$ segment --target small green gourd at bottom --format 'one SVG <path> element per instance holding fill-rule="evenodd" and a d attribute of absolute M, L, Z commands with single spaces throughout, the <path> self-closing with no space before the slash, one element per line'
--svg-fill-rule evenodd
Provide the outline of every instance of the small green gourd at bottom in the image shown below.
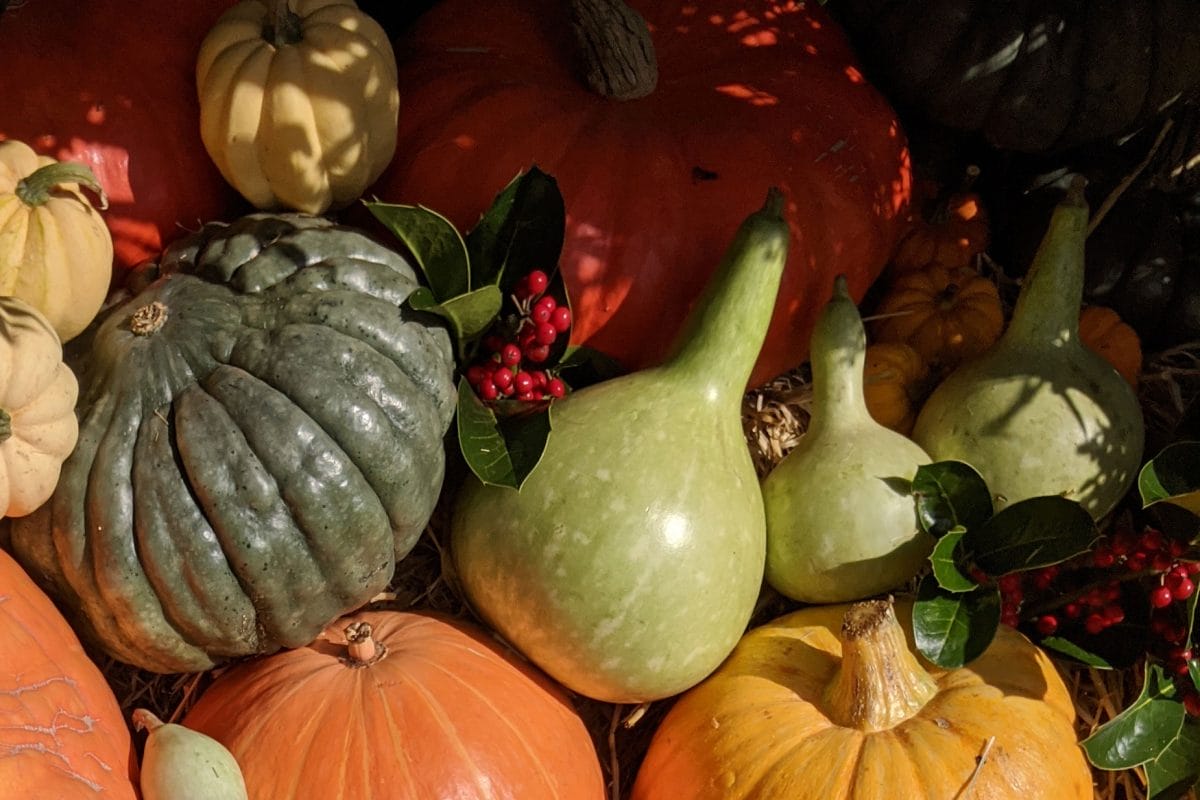
<path fill-rule="evenodd" d="M 762 481 L 767 527 L 766 579 L 776 590 L 793 599 L 813 603 L 851 602 L 892 589 L 913 577 L 925 563 L 934 540 L 920 528 L 908 484 L 920 465 L 929 463 L 929 456 L 909 439 L 877 423 L 866 407 L 863 385 L 866 340 L 862 319 L 848 292 L 845 276 L 837 277 L 832 298 L 817 321 L 811 344 L 813 402 L 809 428 L 798 444 Z"/>
<path fill-rule="evenodd" d="M 148 730 L 141 766 L 140 784 L 143 800 L 249 800 L 241 769 L 233 755 L 215 739 L 179 724 L 164 723 L 149 710 L 137 709 L 131 717 L 138 730 Z"/>

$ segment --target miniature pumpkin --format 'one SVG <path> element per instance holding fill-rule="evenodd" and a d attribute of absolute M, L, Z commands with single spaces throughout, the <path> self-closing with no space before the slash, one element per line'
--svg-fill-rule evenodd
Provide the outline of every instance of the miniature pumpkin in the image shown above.
<path fill-rule="evenodd" d="M 1049 658 L 1015 630 L 1002 625 L 986 652 L 962 669 L 941 670 L 924 663 L 911 651 L 911 606 L 878 599 L 851 606 L 808 607 L 749 632 L 718 671 L 678 700 L 656 732 L 634 784 L 632 800 L 804 800 L 900 798 L 907 800 L 942 800 L 966 796 L 996 800 L 1092 800 L 1092 777 L 1072 729 L 1075 714 L 1071 696 Z"/>
<path fill-rule="evenodd" d="M 350 0 L 243 0 L 223 14 L 202 42 L 195 71 L 200 103 L 200 128 L 204 145 L 226 180 L 257 208 L 284 207 L 315 214 L 355 201 L 391 160 L 395 148 L 398 105 L 395 58 L 385 31 Z"/>
<path fill-rule="evenodd" d="M 582 0 L 443 0 L 420 17 L 396 43 L 403 103 L 396 159 L 370 193 L 394 203 L 418 203 L 441 212 L 462 229 L 472 226 L 493 201 L 493 190 L 533 164 L 555 176 L 566 203 L 567 222 L 560 266 L 573 307 L 572 342 L 602 350 L 631 370 L 661 363 L 734 233 L 738 221 L 729 208 L 757 208 L 768 185 L 784 189 L 793 237 L 772 324 L 750 383 L 755 386 L 803 362 L 814 324 L 834 275 L 845 273 L 854 299 L 861 299 L 893 252 L 907 209 L 911 178 L 907 143 L 892 109 L 860 73 L 844 35 L 819 2 L 644 0 L 586 2 Z M 579 75 L 591 74 L 592 89 Z"/>
<path fill-rule="evenodd" d="M 44 316 L 22 301 L 9 297 L 0 297 L 0 518 L 24 516 L 32 512 L 50 497 L 59 478 L 61 466 L 76 444 L 78 425 L 74 411 L 78 388 L 75 376 L 63 362 L 63 353 L 58 337 Z"/>
<path fill-rule="evenodd" d="M 79 441 L 50 500 L 33 514 L 13 521 L 11 544 L 20 561 L 72 611 L 77 630 L 97 640 L 114 658 L 161 673 L 200 670 L 232 657 L 305 645 L 332 620 L 380 592 L 424 529 L 440 492 L 444 467 L 444 438 L 456 404 L 450 336 L 434 317 L 400 307 L 419 282 L 405 258 L 352 229 L 304 215 L 251 215 L 232 224 L 211 223 L 167 248 L 159 264 L 162 277 L 103 317 L 82 358 Z"/>
<path fill-rule="evenodd" d="M 53 798 L 57 800 L 135 800 L 138 775 L 136 755 L 118 703 L 100 670 L 87 656 L 71 628 L 52 603 L 7 553 L 0 549 L 0 687 L 0 793 L 7 798 Z"/>
<path fill-rule="evenodd" d="M 949 368 L 984 351 L 997 341 L 1004 327 L 1003 307 L 995 284 L 968 268 L 949 269 L 931 265 L 926 269 L 897 276 L 875 309 L 872 333 L 875 341 L 909 343 L 932 367 Z"/>
<path fill-rule="evenodd" d="M 105 300 L 112 272 L 113 250 L 112 237 L 96 209 L 81 190 L 81 183 L 100 193 L 102 204 L 107 204 L 94 175 L 83 165 L 57 161 L 45 156 L 38 156 L 28 145 L 16 140 L 0 141 L 0 296 L 15 296 L 33 305 L 47 318 L 63 342 L 73 338 L 91 323 Z"/>
<path fill-rule="evenodd" d="M 911 432 L 922 399 L 928 387 L 929 369 L 923 358 L 909 345 L 897 342 L 883 342 L 870 344 L 866 349 L 864 374 L 864 396 L 868 410 L 877 423 L 905 435 Z"/>
<path fill-rule="evenodd" d="M 903 236 L 889 266 L 893 273 L 902 273 L 934 266 L 952 269 L 971 266 L 975 257 L 986 249 L 989 239 L 989 226 L 988 217 L 979 194 L 972 192 L 962 192 L 951 195 L 937 205 L 930 219 L 917 219 Z"/>
<path fill-rule="evenodd" d="M 238 665 L 218 677 L 187 715 L 184 724 L 219 741 L 239 760 L 250 798 L 348 800 L 418 800 L 453 797 L 462 800 L 604 800 L 605 785 L 589 732 L 564 695 L 549 680 L 502 649 L 482 631 L 459 621 L 405 612 L 363 612 L 334 624 L 312 645 Z"/>
<path fill-rule="evenodd" d="M 164 245 L 207 219 L 224 218 L 241 204 L 202 148 L 194 85 L 195 54 L 203 34 L 232 0 L 104 0 L 41 0 L 0 5 L 0 53 L 4 53 L 4 108 L 11 110 L 0 121 L 0 139 L 16 139 L 59 161 L 81 162 L 92 170 L 110 203 L 103 219 L 112 233 L 117 274 L 159 254 Z"/>
<path fill-rule="evenodd" d="M 1130 385 L 1136 388 L 1141 371 L 1143 357 L 1139 337 L 1132 327 L 1123 322 L 1116 311 L 1102 306 L 1087 306 L 1081 310 L 1079 322 L 1080 342 L 1114 366 Z"/>

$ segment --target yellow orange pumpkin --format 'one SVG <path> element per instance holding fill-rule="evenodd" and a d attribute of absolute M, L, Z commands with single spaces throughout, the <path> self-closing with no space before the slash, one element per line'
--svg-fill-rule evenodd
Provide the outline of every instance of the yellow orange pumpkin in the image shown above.
<path fill-rule="evenodd" d="M 865 354 L 864 379 L 864 396 L 868 410 L 877 423 L 905 435 L 911 432 L 922 399 L 928 386 L 929 371 L 928 366 L 916 350 L 904 343 L 886 342 L 869 344 Z"/>
<path fill-rule="evenodd" d="M 976 256 L 985 250 L 989 242 L 990 229 L 988 216 L 980 196 L 972 192 L 960 192 L 949 196 L 928 219 L 915 219 L 899 242 L 890 264 L 890 270 L 896 274 L 919 270 L 932 266 L 951 268 L 970 266 Z"/>
<path fill-rule="evenodd" d="M 1081 343 L 1111 363 L 1132 387 L 1137 388 L 1143 362 L 1143 354 L 1139 336 L 1131 326 L 1124 322 L 1115 310 L 1102 306 L 1087 306 L 1081 312 L 1079 322 L 1079 333 Z"/>

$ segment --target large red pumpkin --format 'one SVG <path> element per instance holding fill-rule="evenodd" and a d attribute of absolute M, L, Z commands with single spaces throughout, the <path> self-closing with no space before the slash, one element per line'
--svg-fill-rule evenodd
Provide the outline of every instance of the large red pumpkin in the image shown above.
<path fill-rule="evenodd" d="M 93 169 L 111 204 L 103 215 L 113 235 L 116 265 L 127 268 L 159 252 L 163 244 L 205 221 L 231 213 L 239 199 L 223 180 L 201 144 L 194 70 L 199 43 L 230 0 L 26 0 L 0 13 L 0 50 L 4 60 L 0 91 L 0 139 L 19 139 L 56 160 L 81 161 Z"/>
<path fill-rule="evenodd" d="M 711 275 L 740 220 L 738 209 L 756 207 L 769 186 L 778 185 L 788 194 L 793 237 L 790 259 L 770 332 L 751 382 L 767 379 L 805 360 L 811 328 L 835 275 L 844 272 L 857 299 L 879 273 L 894 247 L 910 188 L 909 157 L 903 132 L 887 102 L 862 76 L 844 35 L 816 2 L 785 0 L 631 0 L 650 28 L 658 75 L 656 89 L 640 99 L 618 100 L 603 98 L 584 84 L 568 7 L 593 9 L 593 19 L 605 18 L 612 0 L 442 0 L 396 41 L 401 103 L 397 156 L 368 196 L 431 207 L 468 228 L 515 173 L 535 165 L 557 178 L 569 213 L 562 267 L 575 312 L 574 341 L 588 343 L 634 368 L 661 360 L 689 308 Z"/>
<path fill-rule="evenodd" d="M 216 679 L 185 718 L 185 725 L 215 738 L 232 752 L 240 764 L 251 800 L 423 800 L 437 797 L 461 800 L 604 800 L 604 782 L 595 750 L 584 723 L 549 680 L 501 650 L 484 632 L 458 621 L 406 612 L 363 612 L 333 625 L 313 644 L 237 665 Z"/>
<path fill-rule="evenodd" d="M 53 798 L 57 800 L 135 800 L 138 764 L 129 734 L 113 692 L 94 663 L 87 657 L 74 633 L 52 603 L 6 552 L 0 550 L 0 798 Z"/>

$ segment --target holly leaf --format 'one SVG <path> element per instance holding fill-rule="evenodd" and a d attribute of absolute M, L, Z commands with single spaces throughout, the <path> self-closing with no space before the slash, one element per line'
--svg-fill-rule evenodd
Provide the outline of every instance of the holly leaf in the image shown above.
<path fill-rule="evenodd" d="M 1001 607 L 999 591 L 993 586 L 979 587 L 971 592 L 951 593 L 941 588 L 932 574 L 928 574 L 921 579 L 913 609 L 913 626 L 914 640 L 918 650 L 926 659 L 940 667 L 951 669 L 960 667 L 981 655 L 992 641 L 1000 621 Z"/>
<path fill-rule="evenodd" d="M 1186 714 L 1182 704 L 1175 697 L 1176 691 L 1174 681 L 1166 675 L 1160 665 L 1150 663 L 1147 667 L 1142 689 L 1138 697 L 1117 716 L 1099 728 L 1081 743 L 1090 762 L 1096 767 L 1106 770 L 1120 770 L 1133 768 L 1158 758 L 1180 734 Z"/>
<path fill-rule="evenodd" d="M 564 201 L 554 178 L 534 166 L 527 172 L 518 174 L 495 198 L 491 206 L 466 236 L 466 247 L 473 265 L 475 285 L 497 284 L 505 295 L 509 294 L 520 276 L 539 268 L 553 279 L 563 247 L 566 214 Z"/>
<path fill-rule="evenodd" d="M 955 593 L 968 592 L 977 588 L 978 584 L 960 571 L 956 557 L 959 544 L 966 532 L 965 528 L 958 526 L 949 531 L 937 541 L 929 558 L 934 576 L 939 586 L 947 592 Z"/>
<path fill-rule="evenodd" d="M 962 543 L 965 553 L 973 563 L 989 575 L 1002 575 L 1014 571 L 1034 569 L 1058 563 L 1090 550 L 1100 536 L 1093 518 L 1079 503 L 1060 496 L 1044 496 L 1026 499 L 1005 507 L 980 526 L 968 529 Z"/>
<path fill-rule="evenodd" d="M 956 527 L 974 528 L 992 516 L 993 510 L 991 494 L 980 474 L 965 462 L 943 461 L 919 467 L 910 488 L 915 498 L 919 521 L 924 530 L 934 536 L 940 537 Z"/>
<path fill-rule="evenodd" d="M 1200 442 L 1184 441 L 1170 444 L 1143 466 L 1138 478 L 1138 486 L 1144 508 L 1162 502 L 1169 503 L 1183 508 L 1200 516 Z"/>
<path fill-rule="evenodd" d="M 1062 637 L 1050 636 L 1039 639 L 1039 644 L 1042 648 L 1054 651 L 1082 664 L 1100 669 L 1114 669 L 1112 662 L 1100 655 L 1087 650 L 1075 643 Z"/>
<path fill-rule="evenodd" d="M 1157 756 L 1143 765 L 1146 772 L 1148 800 L 1176 800 L 1186 795 L 1189 789 L 1200 780 L 1200 722 L 1186 718 L 1175 738 L 1170 741 Z"/>
<path fill-rule="evenodd" d="M 449 323 L 458 351 L 459 361 L 465 361 L 468 344 L 488 329 L 500 310 L 502 303 L 502 297 L 497 286 L 489 285 L 473 291 L 460 295 L 441 303 L 436 302 L 433 293 L 425 287 L 420 287 L 409 295 L 407 302 L 413 309 L 438 315 Z"/>
<path fill-rule="evenodd" d="M 543 454 L 552 428 L 548 405 L 530 413 L 498 419 L 494 411 L 478 398 L 465 379 L 459 381 L 457 413 L 457 432 L 460 449 L 468 466 L 480 481 L 487 484 L 519 489 L 537 465 Z"/>
<path fill-rule="evenodd" d="M 471 289 L 471 265 L 466 244 L 453 224 L 443 216 L 430 209 L 420 206 L 393 204 L 366 200 L 365 205 L 376 218 L 405 245 L 417 262 L 435 299 L 440 303 L 467 292 Z"/>

